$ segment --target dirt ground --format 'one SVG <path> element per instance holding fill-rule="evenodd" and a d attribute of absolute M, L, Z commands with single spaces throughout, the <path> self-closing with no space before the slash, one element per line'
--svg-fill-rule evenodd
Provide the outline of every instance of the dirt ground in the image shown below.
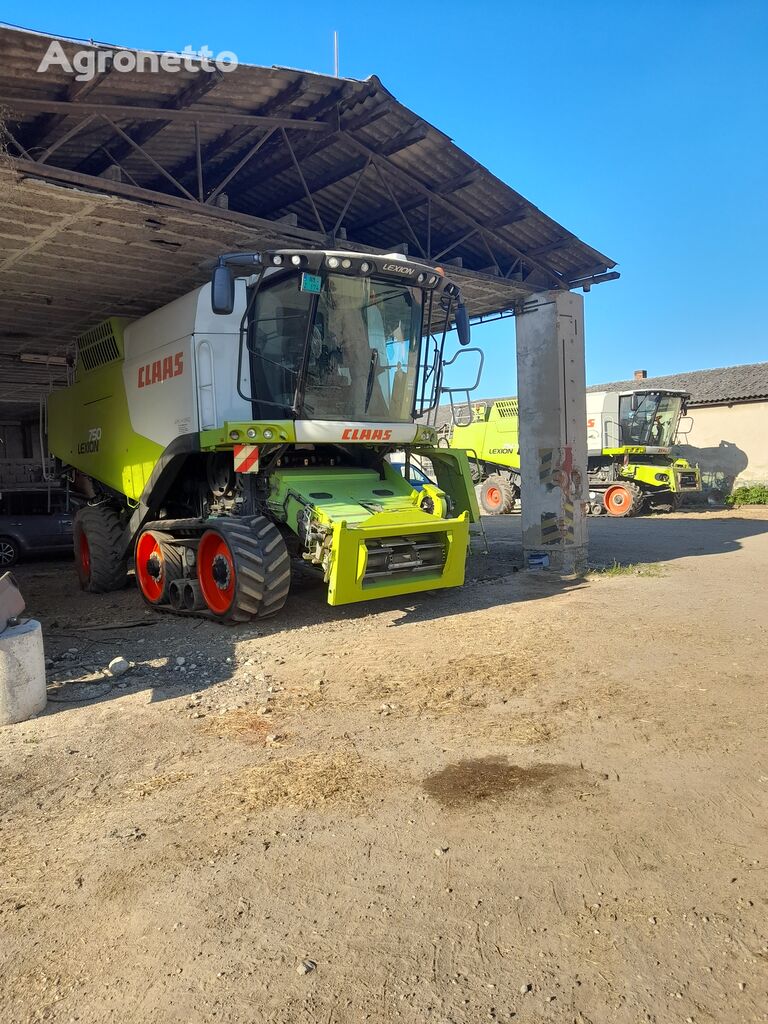
<path fill-rule="evenodd" d="M 474 553 L 464 590 L 334 611 L 316 584 L 296 585 L 284 616 L 255 626 L 229 628 L 146 613 L 134 589 L 104 597 L 82 595 L 68 561 L 23 565 L 18 572 L 30 612 L 45 624 L 51 701 L 41 718 L 0 730 L 0 1018 L 4 1024 L 39 1021 L 136 1024 L 418 1022 L 468 1024 L 482 1021 L 739 1024 L 768 1020 L 768 710 L 768 511 L 739 511 L 590 522 L 593 560 L 647 563 L 641 570 L 565 582 L 517 569 L 521 556 L 518 518 L 486 519 L 491 554 Z M 103 668 L 117 654 L 135 663 L 128 675 L 110 681 Z"/>

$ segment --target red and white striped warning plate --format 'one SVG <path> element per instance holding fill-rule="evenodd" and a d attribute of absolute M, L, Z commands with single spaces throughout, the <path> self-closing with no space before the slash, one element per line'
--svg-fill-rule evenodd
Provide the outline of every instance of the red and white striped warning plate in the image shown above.
<path fill-rule="evenodd" d="M 238 473 L 254 473 L 259 471 L 259 450 L 258 446 L 252 445 L 234 445 L 234 470 Z"/>

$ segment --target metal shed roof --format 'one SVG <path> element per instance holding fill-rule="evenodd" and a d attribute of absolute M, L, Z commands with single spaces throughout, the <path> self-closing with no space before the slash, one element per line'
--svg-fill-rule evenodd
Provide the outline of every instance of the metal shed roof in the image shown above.
<path fill-rule="evenodd" d="M 62 39 L 60 45 L 69 58 L 84 48 L 101 55 L 106 70 L 83 82 L 55 65 L 42 74 L 36 70 L 53 37 L 0 26 L 0 104 L 6 152 L 0 161 L 0 401 L 31 399 L 64 376 L 64 368 L 18 361 L 22 353 L 64 355 L 78 333 L 109 314 L 139 316 L 205 280 L 212 257 L 225 250 L 270 246 L 330 246 L 385 252 L 398 249 L 429 263 L 445 263 L 460 282 L 472 316 L 512 310 L 524 296 L 543 289 L 585 287 L 615 277 L 613 261 L 576 238 L 392 96 L 375 76 L 360 82 L 285 68 L 241 65 L 228 73 L 192 68 L 150 73 L 119 71 L 109 55 L 119 48 Z"/>

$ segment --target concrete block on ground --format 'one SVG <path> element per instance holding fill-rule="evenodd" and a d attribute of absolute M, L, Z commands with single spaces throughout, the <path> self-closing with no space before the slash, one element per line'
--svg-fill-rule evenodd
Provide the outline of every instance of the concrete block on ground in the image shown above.
<path fill-rule="evenodd" d="M 16 626 L 8 626 L 0 635 L 0 726 L 14 724 L 30 719 L 44 710 L 47 702 L 45 662 L 41 624 L 35 620 L 28 620 Z"/>

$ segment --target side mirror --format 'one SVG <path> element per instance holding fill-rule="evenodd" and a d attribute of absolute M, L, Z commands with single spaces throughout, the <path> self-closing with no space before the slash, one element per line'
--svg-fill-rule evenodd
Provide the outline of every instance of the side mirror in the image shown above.
<path fill-rule="evenodd" d="M 211 283 L 211 303 L 213 314 L 222 315 L 228 315 L 233 312 L 235 300 L 235 286 L 234 279 L 227 265 L 219 264 L 214 268 Z"/>
<path fill-rule="evenodd" d="M 637 412 L 639 408 L 640 402 L 640 397 L 637 393 L 633 393 L 631 397 L 631 408 L 632 412 Z"/>
<path fill-rule="evenodd" d="M 467 310 L 464 303 L 458 303 L 455 318 L 455 324 L 460 345 L 465 346 L 469 345 L 471 338 L 470 324 Z"/>

